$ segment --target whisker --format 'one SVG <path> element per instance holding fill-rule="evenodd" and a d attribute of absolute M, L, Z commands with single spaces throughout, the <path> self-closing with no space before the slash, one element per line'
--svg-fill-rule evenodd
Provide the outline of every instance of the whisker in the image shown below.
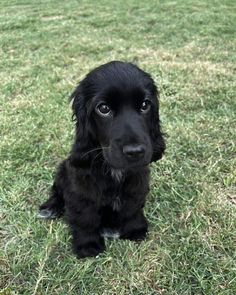
<path fill-rule="evenodd" d="M 111 148 L 109 147 L 98 147 L 100 148 L 96 148 L 91 150 L 87 152 L 82 156 L 84 156 L 95 151 L 107 149 Z"/>
<path fill-rule="evenodd" d="M 100 156 L 102 155 L 102 151 L 98 153 L 92 160 L 91 166 L 93 166 L 94 161 Z"/>
<path fill-rule="evenodd" d="M 91 153 L 95 151 L 103 150 L 103 148 L 101 147 L 97 148 L 96 148 L 89 151 L 82 155 L 84 156 L 80 157 L 82 158 Z"/>
<path fill-rule="evenodd" d="M 108 173 L 110 172 L 110 167 L 106 161 L 104 161 L 102 165 L 102 169 L 104 173 L 105 176 L 109 174 Z"/>
<path fill-rule="evenodd" d="M 100 156 L 102 155 L 102 151 L 100 152 L 95 156 L 93 160 L 94 160 Z"/>

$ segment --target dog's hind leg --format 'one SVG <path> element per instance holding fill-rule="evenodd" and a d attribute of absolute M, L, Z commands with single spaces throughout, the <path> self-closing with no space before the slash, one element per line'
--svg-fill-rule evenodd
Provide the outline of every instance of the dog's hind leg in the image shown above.
<path fill-rule="evenodd" d="M 61 216 L 64 212 L 64 206 L 65 204 L 63 196 L 63 186 L 65 185 L 66 175 L 65 166 L 65 162 L 63 162 L 59 167 L 56 177 L 55 181 L 51 189 L 51 193 L 49 199 L 39 207 L 38 218 L 47 219 L 53 219 Z"/>
<path fill-rule="evenodd" d="M 59 217 L 63 214 L 64 210 L 64 201 L 62 196 L 58 190 L 56 186 L 56 184 L 55 183 L 52 187 L 52 190 L 50 198 L 44 203 L 39 207 L 38 218 L 47 219 L 53 219 Z"/>

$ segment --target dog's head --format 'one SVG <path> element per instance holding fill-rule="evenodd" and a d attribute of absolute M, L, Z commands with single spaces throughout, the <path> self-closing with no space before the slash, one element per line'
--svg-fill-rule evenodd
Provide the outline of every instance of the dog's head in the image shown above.
<path fill-rule="evenodd" d="M 133 64 L 116 61 L 113 61 L 97 68 L 89 73 L 76 89 L 72 95 L 73 102 L 72 106 L 77 125 L 76 142 L 74 148 L 78 160 L 82 162 L 87 161 L 92 157 L 93 151 L 98 152 L 101 148 L 105 161 L 113 168 L 123 169 L 144 166 L 161 158 L 165 148 L 164 140 L 160 129 L 159 116 L 158 93 L 153 80 L 150 75 L 143 71 Z"/>

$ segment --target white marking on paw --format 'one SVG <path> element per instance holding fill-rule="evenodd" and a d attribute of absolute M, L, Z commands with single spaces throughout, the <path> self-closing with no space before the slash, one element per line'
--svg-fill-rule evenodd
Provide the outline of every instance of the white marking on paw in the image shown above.
<path fill-rule="evenodd" d="M 120 236 L 120 234 L 117 230 L 107 229 L 108 228 L 104 229 L 103 230 L 101 234 L 101 236 L 105 237 L 103 238 L 107 238 L 118 239 Z"/>

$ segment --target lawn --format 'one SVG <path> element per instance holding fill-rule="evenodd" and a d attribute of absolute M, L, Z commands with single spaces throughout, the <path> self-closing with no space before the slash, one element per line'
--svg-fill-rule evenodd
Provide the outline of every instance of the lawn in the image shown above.
<path fill-rule="evenodd" d="M 0 0 L 0 170 L 0 295 L 23 295 L 74 295 L 162 295 L 236 295 L 236 85 L 235 81 L 236 43 L 236 2 L 232 0 L 198 1 L 189 0 L 181 1 L 130 0 L 126 1 L 58 0 Z M 134 62 L 153 76 L 161 91 L 160 110 L 163 129 L 166 134 L 167 150 L 164 158 L 152 166 L 152 182 L 145 212 L 150 224 L 149 237 L 140 244 L 124 241 L 107 241 L 107 251 L 98 257 L 79 260 L 72 254 L 68 230 L 63 220 L 43 221 L 36 218 L 38 205 L 46 200 L 56 166 L 69 152 L 73 138 L 73 125 L 68 98 L 75 86 L 90 69 L 112 60 L 121 60 Z"/>

